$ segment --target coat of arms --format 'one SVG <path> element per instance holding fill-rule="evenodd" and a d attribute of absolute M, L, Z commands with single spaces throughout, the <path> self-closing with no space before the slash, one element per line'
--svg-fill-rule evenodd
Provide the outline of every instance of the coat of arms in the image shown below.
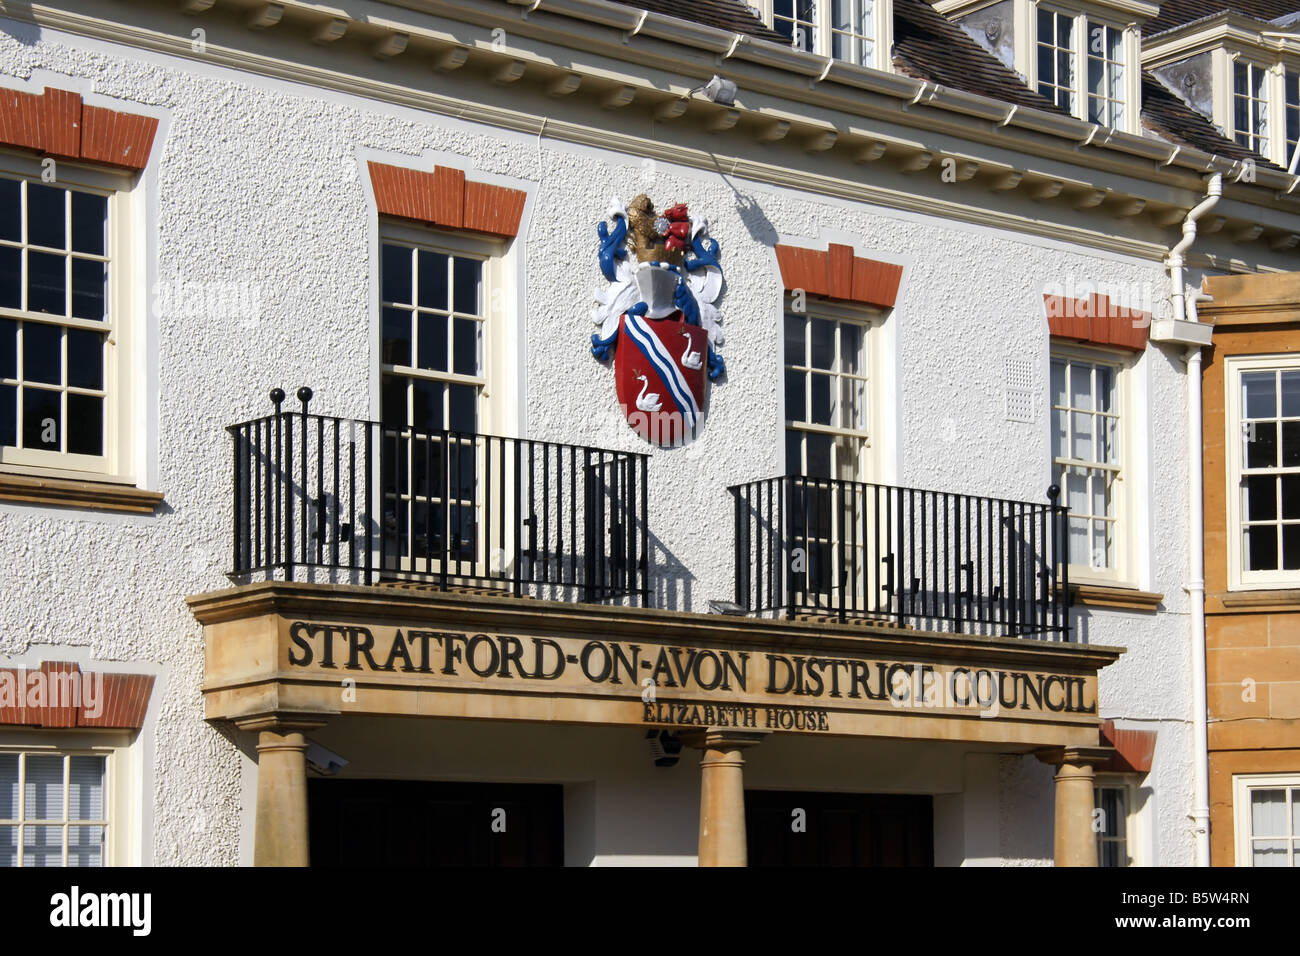
<path fill-rule="evenodd" d="M 718 242 L 709 236 L 707 219 L 691 216 L 686 205 L 678 203 L 657 214 L 650 199 L 641 193 L 626 207 L 615 197 L 604 221 L 598 224 L 600 270 L 610 285 L 596 293 L 598 304 L 592 318 L 600 330 L 592 336 L 592 354 L 602 362 L 613 356 L 617 395 L 629 425 L 648 441 L 660 446 L 683 444 L 698 435 L 707 401 L 708 383 L 724 373 L 724 363 L 717 350 L 724 342 L 716 303 L 723 285 Z"/>

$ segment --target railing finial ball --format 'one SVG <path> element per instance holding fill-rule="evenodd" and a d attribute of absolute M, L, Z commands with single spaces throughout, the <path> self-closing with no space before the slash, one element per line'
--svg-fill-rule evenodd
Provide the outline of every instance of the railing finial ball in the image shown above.
<path fill-rule="evenodd" d="M 1047 490 L 1047 496 L 1052 502 L 1056 501 L 1060 493 L 1060 489 L 1058 485 L 1052 483 Z"/>
<path fill-rule="evenodd" d="M 269 396 L 273 403 L 278 407 L 282 404 L 285 399 L 286 395 L 283 389 L 276 387 L 271 390 Z"/>
<path fill-rule="evenodd" d="M 296 397 L 302 402 L 309 402 L 313 395 L 312 389 L 306 386 L 302 386 L 297 390 Z"/>

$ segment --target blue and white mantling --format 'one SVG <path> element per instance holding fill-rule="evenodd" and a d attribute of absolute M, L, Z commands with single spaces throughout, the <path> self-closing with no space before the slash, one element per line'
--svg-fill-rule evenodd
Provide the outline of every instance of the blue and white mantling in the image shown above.
<path fill-rule="evenodd" d="M 591 336 L 591 352 L 600 361 L 611 359 L 617 341 L 620 317 L 627 313 L 629 334 L 637 341 L 633 330 L 634 320 L 643 327 L 648 306 L 642 299 L 636 277 L 637 263 L 629 254 L 627 246 L 628 223 L 626 205 L 615 196 L 606 214 L 608 220 L 598 223 L 596 229 L 599 241 L 597 256 L 602 275 L 611 283 L 607 288 L 594 292 L 598 304 L 591 316 L 599 331 Z M 685 322 L 704 328 L 708 338 L 707 376 L 712 381 L 725 374 L 725 364 L 718 350 L 724 345 L 721 316 L 715 304 L 722 291 L 723 275 L 719 264 L 720 246 L 708 233 L 708 219 L 691 216 L 691 250 L 680 267 L 667 262 L 656 262 L 649 265 L 674 272 L 678 276 L 672 304 L 681 311 Z M 689 405 L 691 417 L 700 414 L 691 398 Z M 671 378 L 666 369 L 660 368 L 661 375 L 667 383 Z M 681 378 L 674 364 L 668 360 L 675 376 Z M 683 384 L 682 390 L 689 399 L 691 392 Z"/>

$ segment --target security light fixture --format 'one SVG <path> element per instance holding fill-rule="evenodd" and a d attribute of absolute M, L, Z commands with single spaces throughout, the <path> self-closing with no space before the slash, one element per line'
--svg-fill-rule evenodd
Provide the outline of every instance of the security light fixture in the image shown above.
<path fill-rule="evenodd" d="M 722 600 L 709 600 L 709 606 L 710 612 L 714 613 L 730 615 L 744 615 L 746 612 L 744 607 L 732 601 Z"/>
<path fill-rule="evenodd" d="M 725 79 L 715 74 L 705 85 L 690 91 L 690 95 L 701 94 L 705 99 L 720 105 L 729 107 L 734 105 L 737 93 L 737 86 L 733 81 Z"/>
<path fill-rule="evenodd" d="M 660 731 L 648 730 L 645 736 L 648 742 L 655 767 L 671 767 L 677 765 L 682 749 L 682 742 L 671 732 L 666 730 Z"/>

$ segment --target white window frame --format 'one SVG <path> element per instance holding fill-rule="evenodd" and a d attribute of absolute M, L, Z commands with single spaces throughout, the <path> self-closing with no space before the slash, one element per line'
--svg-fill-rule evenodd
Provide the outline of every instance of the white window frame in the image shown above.
<path fill-rule="evenodd" d="M 853 306 L 813 297 L 806 298 L 802 312 L 791 308 L 793 298 L 787 294 L 781 314 L 781 350 L 780 354 L 782 410 L 781 454 L 783 474 L 789 470 L 786 464 L 786 437 L 791 430 L 832 435 L 832 454 L 836 454 L 834 440 L 840 437 L 862 442 L 863 448 L 853 475 L 842 479 L 863 482 L 880 482 L 880 463 L 879 459 L 881 412 L 880 386 L 882 371 L 881 328 L 886 312 L 865 306 Z M 865 393 L 866 408 L 866 428 L 861 430 L 831 425 L 812 425 L 805 421 L 796 422 L 791 419 L 785 406 L 785 374 L 788 367 L 785 361 L 784 340 L 786 316 L 791 313 L 838 323 L 850 323 L 861 327 L 863 348 L 865 354 L 864 375 L 867 385 Z M 805 364 L 808 360 L 810 345 L 805 341 Z M 805 392 L 805 411 L 811 397 Z M 806 451 L 801 469 L 806 466 Z M 831 480 L 838 478 L 833 469 Z"/>
<path fill-rule="evenodd" d="M 1136 359 L 1133 353 L 1074 344 L 1053 340 L 1050 345 L 1047 404 L 1048 410 L 1048 455 L 1052 474 L 1056 468 L 1056 457 L 1051 453 L 1054 407 L 1052 399 L 1050 369 L 1051 361 L 1058 358 L 1111 366 L 1114 370 L 1115 405 L 1118 410 L 1118 436 L 1115 443 L 1118 459 L 1113 495 L 1115 528 L 1112 566 L 1108 569 L 1093 568 L 1090 555 L 1087 563 L 1080 563 L 1072 547 L 1069 575 L 1072 582 L 1117 586 L 1135 586 L 1138 573 L 1137 549 L 1139 538 L 1134 497 L 1138 483 L 1138 461 L 1136 453 L 1136 438 L 1138 421 L 1134 382 Z M 1063 487 L 1059 504 L 1068 505 L 1068 493 Z"/>
<path fill-rule="evenodd" d="M 1243 559 L 1241 481 L 1243 467 L 1241 435 L 1242 417 L 1240 378 L 1243 372 L 1277 370 L 1300 370 L 1300 355 L 1275 354 L 1262 356 L 1229 356 L 1224 361 L 1226 469 L 1227 534 L 1230 542 L 1228 549 L 1228 591 L 1282 589 L 1300 586 L 1300 569 L 1282 570 L 1245 571 Z"/>
<path fill-rule="evenodd" d="M 890 57 L 893 19 L 892 0 L 874 0 L 872 13 L 873 45 L 871 55 L 862 59 L 861 66 L 874 69 L 888 71 L 892 69 Z M 812 0 L 814 8 L 814 39 L 808 52 L 827 57 L 833 57 L 832 29 L 834 0 Z M 752 5 L 758 12 L 764 24 L 780 33 L 775 23 L 776 6 L 773 0 L 757 0 Z M 795 45 L 792 39 L 791 47 L 801 51 L 804 47 Z M 853 60 L 841 60 L 852 64 Z"/>
<path fill-rule="evenodd" d="M 1090 27 L 1103 26 L 1121 33 L 1121 58 L 1119 62 L 1125 72 L 1122 81 L 1122 122 L 1114 127 L 1124 132 L 1137 133 L 1141 91 L 1140 38 L 1136 22 L 1125 22 L 1126 14 L 1102 6 L 1064 2 L 1040 2 L 1036 0 L 1018 0 L 1015 12 L 1016 58 L 1021 73 L 1031 90 L 1038 91 L 1038 11 L 1042 9 L 1073 19 L 1072 46 L 1075 67 L 1073 117 L 1089 122 L 1088 64 L 1090 53 Z"/>
<path fill-rule="evenodd" d="M 106 332 L 104 384 L 105 399 L 104 456 L 93 456 L 0 446 L 0 472 L 132 484 L 136 481 L 134 413 L 140 400 L 139 385 L 130 365 L 139 333 L 136 317 L 141 312 L 142 292 L 137 288 L 133 238 L 137 207 L 133 193 L 139 182 L 134 176 L 59 160 L 55 165 L 56 185 L 106 195 L 108 202 L 107 256 L 109 263 L 109 292 L 106 304 L 107 318 L 103 323 L 10 309 L 0 310 L 0 316 L 21 321 Z M 40 182 L 44 168 L 40 160 L 0 150 L 0 174 Z"/>
<path fill-rule="evenodd" d="M 464 385 L 478 388 L 475 433 L 510 437 L 514 420 L 511 351 L 508 347 L 510 308 L 508 242 L 467 233 L 420 226 L 380 216 L 379 223 L 374 296 L 376 321 L 375 342 L 373 420 L 382 422 L 383 381 L 386 375 L 428 379 L 450 385 Z M 447 255 L 478 259 L 483 263 L 481 281 L 480 372 L 475 376 L 422 369 L 414 365 L 395 365 L 383 362 L 383 246 L 389 242 L 420 248 Z M 512 549 L 509 540 L 492 555 L 483 550 L 489 545 L 479 537 L 476 560 L 495 571 L 507 570 L 497 566 Z M 408 553 L 402 556 L 401 570 L 432 574 L 437 565 Z M 474 514 L 479 527 L 483 527 L 482 507 L 491 504 L 493 496 L 485 496 Z M 416 361 L 417 342 L 413 335 L 411 360 Z M 444 422 L 449 414 L 449 398 L 444 400 Z M 454 357 L 449 347 L 448 363 L 454 370 Z M 481 457 L 476 466 L 479 476 L 484 473 Z M 454 312 L 454 301 L 448 301 L 448 312 Z M 466 443 L 461 447 L 473 449 L 474 445 Z M 455 502 L 463 508 L 468 502 Z M 408 522 L 414 519 L 413 507 Z"/>
<path fill-rule="evenodd" d="M 1100 809 L 1095 792 L 1104 789 L 1114 789 L 1123 791 L 1126 811 L 1124 821 L 1125 833 L 1124 840 L 1126 852 L 1126 867 L 1133 867 L 1143 865 L 1143 845 L 1142 838 L 1144 834 L 1139 801 L 1141 794 L 1139 783 L 1134 774 L 1097 774 L 1094 778 L 1094 807 Z M 1099 844 L 1103 837 L 1099 833 L 1094 837 Z"/>
<path fill-rule="evenodd" d="M 1235 865 L 1241 867 L 1253 867 L 1253 859 L 1250 811 L 1250 795 L 1252 790 L 1269 789 L 1289 789 L 1300 788 L 1300 772 L 1277 774 L 1249 774 L 1233 775 L 1233 808 Z M 1300 831 L 1289 834 L 1290 852 L 1294 865 L 1300 864 L 1300 850 L 1295 849 L 1296 842 L 1300 840 Z M 1288 813 L 1288 822 L 1293 818 Z"/>
<path fill-rule="evenodd" d="M 105 831 L 102 867 L 135 865 L 139 862 L 135 847 L 137 841 L 135 804 L 139 795 L 135 793 L 128 762 L 129 736 L 119 731 L 66 733 L 57 731 L 27 731 L 0 735 L 0 753 L 13 753 L 46 756 L 98 756 L 106 758 L 103 799 L 105 811 L 104 823 Z M 68 810 L 65 774 L 64 817 L 66 821 Z M 64 837 L 64 866 L 67 858 L 67 841 Z M 17 825 L 17 820 L 5 820 L 2 825 Z M 24 798 L 20 775 L 20 800 Z"/>
<path fill-rule="evenodd" d="M 1239 145 L 1251 150 L 1266 158 L 1272 159 L 1277 141 L 1275 133 L 1275 118 L 1280 111 L 1276 108 L 1278 104 L 1273 88 L 1277 72 L 1276 67 L 1262 63 L 1251 57 L 1233 56 L 1230 61 L 1226 94 L 1228 102 L 1228 122 L 1226 126 L 1230 138 Z M 1246 67 L 1248 80 L 1247 102 L 1260 104 L 1262 108 L 1262 131 L 1257 133 L 1254 127 L 1248 130 L 1238 129 L 1236 121 L 1236 104 L 1238 97 L 1236 89 L 1236 75 L 1239 67 Z M 1258 74 L 1262 84 L 1262 96 L 1255 96 L 1258 87 L 1248 82 Z M 1239 137 L 1245 135 L 1247 142 L 1243 143 Z"/>

